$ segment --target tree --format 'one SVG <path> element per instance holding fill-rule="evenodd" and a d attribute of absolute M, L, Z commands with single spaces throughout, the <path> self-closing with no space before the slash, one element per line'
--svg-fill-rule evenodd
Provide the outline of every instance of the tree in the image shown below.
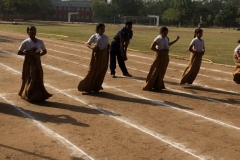
<path fill-rule="evenodd" d="M 237 14 L 238 8 L 235 6 L 231 4 L 227 4 L 222 11 L 219 11 L 221 12 L 217 14 L 214 21 L 216 25 L 219 25 L 227 27 L 231 27 L 235 25 L 236 25 Z"/>
<path fill-rule="evenodd" d="M 173 0 L 171 3 L 172 8 L 176 9 L 176 10 L 180 11 L 180 19 L 183 23 L 188 24 L 193 24 L 194 15 L 195 15 L 196 6 L 196 2 L 191 0 Z"/>
<path fill-rule="evenodd" d="M 104 21 L 104 17 L 108 14 L 108 7 L 107 3 L 103 0 L 94 0 L 91 7 L 94 17 L 95 16 L 98 18 L 102 18 Z"/>
<path fill-rule="evenodd" d="M 181 15 L 180 11 L 177 10 L 172 8 L 170 8 L 168 9 L 164 12 L 162 17 L 163 19 L 164 20 L 169 22 L 167 23 L 171 22 L 172 22 L 172 23 L 180 20 L 180 13 Z"/>
<path fill-rule="evenodd" d="M 136 16 L 140 15 L 140 11 L 143 11 L 144 5 L 143 1 L 141 0 L 125 0 L 127 1 L 121 0 L 111 0 L 112 5 L 116 6 L 117 12 L 123 16 Z"/>

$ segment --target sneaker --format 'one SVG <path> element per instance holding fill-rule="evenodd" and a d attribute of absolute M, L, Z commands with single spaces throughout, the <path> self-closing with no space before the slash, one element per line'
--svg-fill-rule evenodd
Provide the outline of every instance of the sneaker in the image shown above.
<path fill-rule="evenodd" d="M 132 75 L 128 73 L 124 73 L 126 74 L 122 74 L 127 77 L 132 77 Z"/>
<path fill-rule="evenodd" d="M 110 75 L 113 77 L 111 78 L 117 78 L 114 74 Z"/>

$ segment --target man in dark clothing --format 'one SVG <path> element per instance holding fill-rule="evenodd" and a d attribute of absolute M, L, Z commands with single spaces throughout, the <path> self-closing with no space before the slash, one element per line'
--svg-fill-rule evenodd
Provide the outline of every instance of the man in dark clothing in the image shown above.
<path fill-rule="evenodd" d="M 131 40 L 133 35 L 132 28 L 132 23 L 133 22 L 129 21 L 125 23 L 125 27 L 122 28 L 115 36 L 111 44 L 110 55 L 110 66 L 111 74 L 113 78 L 116 78 L 115 74 L 116 64 L 116 58 L 117 56 L 118 64 L 124 76 L 128 77 L 132 77 L 133 76 L 129 74 L 125 65 L 125 61 L 127 60 L 126 52 L 127 52 L 128 45 L 130 41 L 130 38 Z"/>

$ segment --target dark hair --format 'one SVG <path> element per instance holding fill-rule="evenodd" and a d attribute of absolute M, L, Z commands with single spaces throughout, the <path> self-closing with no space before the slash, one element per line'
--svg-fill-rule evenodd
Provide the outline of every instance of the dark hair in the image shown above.
<path fill-rule="evenodd" d="M 161 27 L 160 29 L 160 33 L 162 33 L 169 30 L 168 29 L 167 27 Z"/>
<path fill-rule="evenodd" d="M 27 33 L 29 33 L 30 28 L 34 28 L 36 31 L 36 27 L 31 25 L 32 26 L 28 26 L 27 29 Z"/>
<path fill-rule="evenodd" d="M 100 23 L 96 25 L 96 33 L 98 33 L 98 31 L 101 27 L 105 27 L 106 26 L 102 23 Z"/>
<path fill-rule="evenodd" d="M 239 43 L 240 43 L 240 40 L 236 41 Z"/>
<path fill-rule="evenodd" d="M 132 25 L 132 21 L 127 21 L 125 24 L 125 26 L 130 25 Z"/>
<path fill-rule="evenodd" d="M 194 34 L 194 38 L 197 36 L 195 35 L 201 32 L 202 32 L 204 31 L 200 28 L 196 28 L 198 29 L 195 29 Z"/>

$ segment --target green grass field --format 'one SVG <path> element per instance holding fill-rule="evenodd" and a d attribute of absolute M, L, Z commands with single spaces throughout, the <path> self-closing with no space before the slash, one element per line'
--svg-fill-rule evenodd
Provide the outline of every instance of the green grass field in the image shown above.
<path fill-rule="evenodd" d="M 224 64 L 233 65 L 233 57 L 232 59 L 233 51 L 237 45 L 237 40 L 240 39 L 240 32 L 235 30 L 223 29 L 203 29 L 204 31 L 203 38 L 205 41 L 206 52 L 204 58 L 209 59 L 215 63 L 219 63 Z M 87 41 L 90 36 L 95 33 L 95 24 L 84 24 L 46 23 L 30 23 L 37 27 L 38 37 L 54 37 L 54 38 L 77 42 Z M 159 33 L 159 27 L 137 26 L 133 26 L 134 35 L 129 47 L 130 48 L 135 50 L 139 50 L 147 54 L 154 54 L 149 48 L 153 40 Z M 169 27 L 169 35 L 170 41 L 175 39 L 178 34 L 180 36 L 180 40 L 171 47 L 170 53 L 172 57 L 189 57 L 188 47 L 190 43 L 193 38 L 193 34 L 194 28 L 173 28 Z M 0 24 L 0 30 L 4 30 L 17 32 L 26 33 L 26 29 L 29 23 L 24 24 L 15 25 L 9 24 Z M 107 24 L 105 34 L 107 34 L 111 40 L 116 33 L 123 26 L 119 25 L 111 25 Z M 57 36 L 57 35 L 64 35 L 69 37 L 65 37 Z M 46 35 L 48 34 L 56 34 L 56 35 Z"/>

